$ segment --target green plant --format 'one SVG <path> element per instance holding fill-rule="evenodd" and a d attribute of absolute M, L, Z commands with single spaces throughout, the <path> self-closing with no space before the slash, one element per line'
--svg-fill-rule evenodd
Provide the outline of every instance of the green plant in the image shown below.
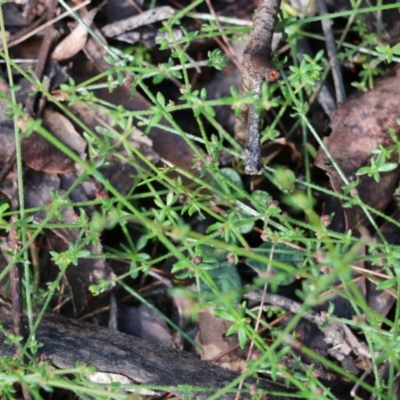
<path fill-rule="evenodd" d="M 349 233 L 337 233 L 327 229 L 326 219 L 317 214 L 313 192 L 318 192 L 339 198 L 346 205 L 358 205 L 399 227 L 399 223 L 365 205 L 355 193 L 357 181 L 347 182 L 343 195 L 314 184 L 311 172 L 317 145 L 321 140 L 311 121 L 309 112 L 318 87 L 330 68 L 323 50 L 298 62 L 296 56 L 298 40 L 303 37 L 323 38 L 305 30 L 307 20 L 284 4 L 280 26 L 287 36 L 288 52 L 278 60 L 283 79 L 278 83 L 263 85 L 260 98 L 255 101 L 251 92 L 241 97 L 233 87 L 231 96 L 210 100 L 205 89 L 192 88 L 189 71 L 195 67 L 224 68 L 227 59 L 219 49 L 209 51 L 205 60 L 193 62 L 188 56 L 189 47 L 195 40 L 226 36 L 236 40 L 249 31 L 235 19 L 221 27 L 212 19 L 197 32 L 182 30 L 182 37 L 175 37 L 174 32 L 184 17 L 191 17 L 192 9 L 203 1 L 197 0 L 163 24 L 169 39 L 162 39 L 159 44 L 160 50 L 171 51 L 168 61 L 158 66 L 152 65 L 148 53 L 142 48 L 137 49 L 133 61 L 129 50 L 121 52 L 102 43 L 108 52 L 109 70 L 78 85 L 72 78 L 59 88 L 68 101 L 62 103 L 37 81 L 32 71 L 24 71 L 9 57 L 2 25 L 4 49 L 0 55 L 7 63 L 11 98 L 0 95 L 7 107 L 8 116 L 17 122 L 26 116 L 16 101 L 11 67 L 15 69 L 60 110 L 80 127 L 88 144 L 88 159 L 83 160 L 45 129 L 39 120 L 29 118 L 23 135 L 36 131 L 78 163 L 83 172 L 68 190 L 53 197 L 51 203 L 38 209 L 24 209 L 23 193 L 19 192 L 20 208 L 17 212 L 3 202 L 0 208 L 0 228 L 5 231 L 16 228 L 22 245 L 0 275 L 2 280 L 17 261 L 24 265 L 24 294 L 31 336 L 26 364 L 6 358 L 1 362 L 0 387 L 5 399 L 15 396 L 14 385 L 18 382 L 29 386 L 32 397 L 40 399 L 39 388 L 49 392 L 61 388 L 71 390 L 83 397 L 123 399 L 129 396 L 119 391 L 125 387 L 89 383 L 86 377 L 91 372 L 81 365 L 69 370 L 51 371 L 48 364 L 35 362 L 35 332 L 52 299 L 63 295 L 60 285 L 66 271 L 83 258 L 101 258 L 124 260 L 129 268 L 112 282 L 101 280 L 90 287 L 94 296 L 107 291 L 111 283 L 127 287 L 126 278 L 134 280 L 147 275 L 152 268 L 174 257 L 172 272 L 176 280 L 193 279 L 196 289 L 188 295 L 199 307 L 212 306 L 218 316 L 232 322 L 227 334 L 237 334 L 242 348 L 252 341 L 260 356 L 249 362 L 245 375 L 264 373 L 298 389 L 300 397 L 317 399 L 338 398 L 313 374 L 314 366 L 306 364 L 296 352 L 297 339 L 294 330 L 302 315 L 318 304 L 329 289 L 354 305 L 359 321 L 339 320 L 363 333 L 373 358 L 375 383 L 360 381 L 343 367 L 309 349 L 303 351 L 323 365 L 384 399 L 391 398 L 395 376 L 399 370 L 398 328 L 400 319 L 399 304 L 392 321 L 375 313 L 350 279 L 356 263 L 386 258 L 384 275 L 378 284 L 380 288 L 392 288 L 399 296 L 398 261 L 399 247 L 385 242 L 372 244 L 368 255 L 361 255 L 360 240 Z M 216 116 L 217 106 L 230 106 L 239 115 L 242 104 L 254 104 L 258 113 L 277 110 L 262 133 L 262 143 L 280 137 L 284 118 L 292 118 L 284 139 L 289 140 L 298 134 L 304 167 L 300 172 L 293 166 L 267 165 L 264 172 L 270 190 L 251 190 L 250 181 L 242 177 L 243 163 L 240 146 L 221 125 Z M 270 322 L 281 311 L 269 310 L 263 324 L 271 330 L 268 342 L 255 328 L 257 316 L 242 299 L 244 292 L 267 286 L 273 291 L 296 280 L 303 281 L 296 289 L 296 296 L 303 301 L 301 311 L 284 327 L 271 326 Z M 157 167 L 127 138 L 136 126 L 147 134 L 156 126 L 181 137 L 193 153 L 193 164 L 197 171 L 172 165 Z M 79 230 L 75 241 L 64 252 L 51 252 L 52 259 L 59 269 L 58 275 L 39 296 L 34 290 L 29 246 L 48 229 L 58 228 Z M 350 16 L 348 26 L 364 40 L 355 47 L 347 47 L 339 53 L 341 60 L 352 60 L 360 51 L 369 51 L 360 74 L 359 88 L 372 87 L 378 63 L 397 61 L 398 45 L 375 45 L 377 36 L 367 32 L 365 23 L 351 21 L 361 13 L 353 3 L 354 8 L 343 16 Z M 125 82 L 129 76 L 132 95 L 138 90 L 150 99 L 151 105 L 147 110 L 132 111 L 100 99 L 93 94 L 94 89 L 105 88 L 111 91 Z M 393 146 L 374 150 L 371 164 L 360 169 L 358 175 L 366 174 L 379 181 L 380 173 L 393 170 L 398 164 L 388 160 L 399 151 L 399 141 L 391 130 Z M 101 167 L 111 163 L 110 159 L 117 159 L 135 168 L 137 174 L 127 193 L 122 193 L 101 173 Z M 111 122 L 101 121 L 96 133 L 70 112 L 67 105 L 83 102 L 91 109 L 103 110 L 111 116 Z M 108 195 L 82 203 L 69 200 L 68 195 L 90 176 L 101 184 Z M 107 247 L 101 255 L 87 251 L 87 245 L 99 242 L 101 232 L 119 228 L 125 244 L 117 248 Z M 168 79 L 179 81 L 181 94 L 175 105 L 160 91 L 148 88 Z M 198 136 L 184 130 L 175 118 L 175 111 L 190 110 L 199 132 Z M 96 210 L 89 216 L 83 212 L 72 222 L 65 222 L 61 211 L 69 207 L 91 207 Z M 202 234 L 196 231 L 190 223 L 192 217 L 211 220 Z M 378 368 L 386 360 L 391 360 L 388 384 L 382 383 Z M 246 263 L 257 275 L 246 287 L 240 273 Z M 225 152 L 235 160 L 231 169 L 218 166 L 219 155 Z M 17 144 L 19 189 L 23 188 L 21 151 Z M 32 216 L 39 211 L 47 212 L 47 216 L 37 223 Z M 216 398 L 239 382 L 233 382 L 210 398 Z M 21 338 L 8 334 L 7 339 L 14 345 L 21 342 Z M 279 362 L 285 357 L 295 360 L 290 367 Z M 329 320 L 338 320 L 331 307 L 328 311 Z M 132 239 L 132 230 L 140 232 L 137 241 Z M 36 306 L 41 310 L 36 318 L 32 312 Z M 344 37 L 340 45 L 351 46 Z M 119 152 L 117 144 L 122 145 L 126 153 Z M 168 172 L 175 172 L 180 176 L 174 179 Z M 21 135 L 16 122 L 16 139 Z"/>

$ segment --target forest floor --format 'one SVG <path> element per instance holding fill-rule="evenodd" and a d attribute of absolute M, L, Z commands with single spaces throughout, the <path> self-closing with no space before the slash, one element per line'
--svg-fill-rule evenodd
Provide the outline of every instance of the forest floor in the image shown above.
<path fill-rule="evenodd" d="M 199 399 L 396 399 L 400 394 L 400 339 L 400 274 L 400 196 L 400 3 L 354 1 L 242 0 L 129 0 L 113 1 L 18 0 L 0 2 L 1 61 L 0 92 L 0 399 Z"/>

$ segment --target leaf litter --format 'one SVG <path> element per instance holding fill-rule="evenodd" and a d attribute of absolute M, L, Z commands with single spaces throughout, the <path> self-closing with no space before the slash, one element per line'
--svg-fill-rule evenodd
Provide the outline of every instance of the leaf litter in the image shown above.
<path fill-rule="evenodd" d="M 319 151 L 315 163 L 320 168 L 326 171 L 336 192 L 343 193 L 343 188 L 346 184 L 341 173 L 346 177 L 347 183 L 356 182 L 355 188 L 363 202 L 379 211 L 383 211 L 391 199 L 398 182 L 400 171 L 397 167 L 387 171 L 382 170 L 378 182 L 373 176 L 363 175 L 357 175 L 357 171 L 364 167 L 371 165 L 371 160 L 375 157 L 372 151 L 381 147 L 390 148 L 394 143 L 388 130 L 393 129 L 395 135 L 399 135 L 398 117 L 398 106 L 400 99 L 400 69 L 396 68 L 390 74 L 376 81 L 374 89 L 366 93 L 357 93 L 343 103 L 334 115 L 330 124 L 332 132 L 324 142 L 327 152 L 322 147 Z M 345 208 L 347 229 L 355 230 L 367 220 L 365 213 L 360 207 Z M 398 153 L 394 152 L 386 161 L 392 165 L 392 163 L 398 164 Z M 331 157 L 335 161 L 341 172 L 331 163 Z"/>
<path fill-rule="evenodd" d="M 77 156 L 73 160 L 36 131 L 25 133 L 27 126 L 22 123 L 23 200 L 30 217 L 31 228 L 49 224 L 40 230 L 39 271 L 35 272 L 42 288 L 46 286 L 45 276 L 56 276 L 64 257 L 77 244 L 79 257 L 68 260 L 61 280 L 62 292 L 51 300 L 51 306 L 66 315 L 88 316 L 98 324 L 107 325 L 116 315 L 109 299 L 110 292 L 116 293 L 120 303 L 126 294 L 113 283 L 122 274 L 130 274 L 130 284 L 148 300 L 172 318 L 168 322 L 151 308 L 129 296 L 128 303 L 117 308 L 119 329 L 147 341 L 169 347 L 176 346 L 173 332 L 180 329 L 186 334 L 184 325 L 189 321 L 176 304 L 180 296 L 167 291 L 173 287 L 193 288 L 187 260 L 178 265 L 171 255 L 157 271 L 148 263 L 148 275 L 140 275 L 136 269 L 143 262 L 162 253 L 129 218 L 115 231 L 115 219 L 125 219 L 123 207 L 110 207 L 112 198 L 100 181 L 86 175 L 85 162 L 96 164 L 104 182 L 108 182 L 124 199 L 140 188 L 149 173 L 157 169 L 172 179 L 178 175 L 174 169 L 185 171 L 180 179 L 191 188 L 178 196 L 184 206 L 191 193 L 212 199 L 212 210 L 236 226 L 232 234 L 216 220 L 203 219 L 191 212 L 190 225 L 194 232 L 220 232 L 229 245 L 222 249 L 199 245 L 193 262 L 216 285 L 212 288 L 203 281 L 197 286 L 199 302 L 219 302 L 214 293 L 217 289 L 237 310 L 244 298 L 259 303 L 265 302 L 293 315 L 304 313 L 295 330 L 298 341 L 285 338 L 281 346 L 290 345 L 309 366 L 316 361 L 305 356 L 304 346 L 334 360 L 346 371 L 358 375 L 369 372 L 373 356 L 361 337 L 356 337 L 346 322 L 328 319 L 332 316 L 349 320 L 355 315 L 351 303 L 343 296 L 341 279 L 331 281 L 332 290 L 310 311 L 303 313 L 302 304 L 290 298 L 299 293 L 299 277 L 310 254 L 303 247 L 270 240 L 266 231 L 261 232 L 262 245 L 254 234 L 260 231 L 247 204 L 262 212 L 260 202 L 268 205 L 267 220 L 274 222 L 283 208 L 264 188 L 273 189 L 265 177 L 244 181 L 232 156 L 220 172 L 225 178 L 226 187 L 217 176 L 210 176 L 208 188 L 196 193 L 197 176 L 202 177 L 204 161 L 196 159 L 196 147 L 188 144 L 165 117 L 154 122 L 148 136 L 144 135 L 136 118 L 120 121 L 116 116 L 121 108 L 132 112 L 149 110 L 153 106 L 146 96 L 136 90 L 136 83 L 128 76 L 117 76 L 118 86 L 105 89 L 93 89 L 84 102 L 61 97 L 65 109 L 58 109 L 56 98 L 70 82 L 82 82 L 114 67 L 105 48 L 92 38 L 82 24 L 78 24 L 62 41 L 48 35 L 49 43 L 35 49 L 39 56 L 36 76 L 54 96 L 28 96 L 32 89 L 31 84 L 20 77 L 19 102 L 26 105 L 26 114 L 42 120 L 42 126 Z M 372 242 L 398 244 L 398 211 L 389 210 L 399 181 L 398 152 L 393 150 L 383 162 L 376 150 L 394 147 L 398 133 L 399 68 L 394 68 L 390 73 L 376 81 L 374 89 L 366 93 L 356 93 L 339 106 L 330 123 L 331 132 L 316 156 L 315 165 L 327 173 L 333 192 L 353 198 L 360 198 L 365 205 L 378 211 L 392 213 L 392 222 L 385 222 L 372 237 L 368 230 L 370 221 L 362 206 L 351 204 L 342 196 L 342 203 L 328 199 L 324 210 L 337 210 L 326 225 L 360 237 L 360 244 L 352 249 L 354 254 L 352 279 L 371 310 L 387 318 L 396 302 L 396 294 L 384 269 L 368 260 L 368 252 L 373 250 Z M 146 40 L 139 27 L 155 24 L 154 32 L 159 32 L 160 22 L 171 17 L 177 12 L 169 6 L 141 12 L 131 5 L 108 2 L 106 16 L 102 7 L 80 11 L 81 17 L 104 42 L 126 40 L 125 35 L 132 34 L 136 40 Z M 233 323 L 216 316 L 211 308 L 203 308 L 194 330 L 182 346 L 193 350 L 198 344 L 203 348 L 197 351 L 203 361 L 222 358 L 223 367 L 240 373 L 246 369 L 244 350 L 239 350 L 238 335 L 226 336 Z M 293 166 L 299 172 L 305 164 L 296 141 L 285 137 L 269 141 L 261 148 L 258 142 L 263 119 L 251 104 L 249 117 L 257 119 L 254 134 L 247 144 L 246 163 L 247 174 L 259 174 L 263 169 L 263 162 Z M 19 206 L 17 170 L 12 161 L 15 147 L 14 125 L 4 113 L 9 103 L 2 98 L 0 166 L 11 165 L 0 185 L 0 191 L 14 212 Z M 47 19 L 44 8 L 10 3 L 4 5 L 6 24 L 25 27 L 33 20 Z M 270 38 L 262 55 L 250 50 L 256 41 L 253 36 L 247 48 L 245 65 L 259 68 L 274 81 L 279 71 L 273 67 Z M 170 195 L 157 196 L 153 190 L 153 198 L 146 203 L 136 200 L 147 214 L 155 211 L 154 203 L 172 205 Z M 226 107 L 217 117 L 221 130 L 226 129 L 233 135 L 234 112 Z M 243 297 L 244 283 L 264 282 L 266 276 L 270 281 L 265 296 L 253 290 Z M 245 142 L 248 106 L 236 121 L 236 137 Z M 251 253 L 264 259 L 237 257 L 230 247 L 233 235 L 235 247 L 238 242 Z M 4 277 L 13 261 L 3 257 L 0 261 L 2 295 L 9 296 Z M 217 86 L 224 78 L 225 70 L 207 83 L 208 88 L 216 87 L 216 99 L 228 91 Z M 118 260 L 118 251 L 129 248 L 132 260 Z M 314 255 L 314 261 L 323 269 L 325 260 L 322 250 Z M 261 78 L 257 72 L 255 94 L 261 99 Z M 316 363 L 322 374 L 335 374 L 326 366 Z M 203 50 L 194 39 L 192 53 L 203 54 Z M 277 288 L 288 294 L 288 298 L 268 293 Z M 341 211 L 344 216 L 344 224 L 334 223 Z M 281 359 L 288 367 L 294 360 L 289 356 Z M 343 378 L 338 375 L 329 380 L 345 384 Z M 249 91 L 251 85 L 243 83 L 242 95 Z M 275 22 L 276 14 L 268 29 L 271 37 Z M 113 247 L 118 250 L 110 259 L 108 249 Z M 219 156 L 210 156 L 205 161 L 212 164 Z M 270 312 L 264 323 L 274 325 Z M 275 341 L 272 333 L 262 338 L 267 341 Z M 107 230 L 112 232 L 113 240 L 105 240 Z M 104 217 L 96 229 L 89 225 Z M 380 371 L 382 378 L 389 367 L 387 363 Z M 270 381 L 260 379 L 260 385 L 271 385 Z M 157 33 L 158 40 L 172 39 Z M 60 67 L 62 60 L 75 64 Z M 199 73 L 199 68 L 192 77 L 194 85 Z M 292 181 L 288 191 L 298 190 Z M 242 193 L 251 190 L 253 195 L 247 198 Z M 107 77 L 96 82 L 106 86 Z M 69 300 L 61 303 L 61 296 L 66 294 Z M 170 213 L 171 218 L 178 222 L 177 214 Z M 228 195 L 232 204 L 222 202 Z M 102 206 L 108 211 L 100 217 Z M 272 387 L 286 394 L 282 387 Z M 83 52 L 89 61 L 82 62 Z M 238 70 L 232 81 L 237 83 Z M 269 267 L 264 262 L 270 255 Z M 99 280 L 104 286 L 95 288 Z"/>

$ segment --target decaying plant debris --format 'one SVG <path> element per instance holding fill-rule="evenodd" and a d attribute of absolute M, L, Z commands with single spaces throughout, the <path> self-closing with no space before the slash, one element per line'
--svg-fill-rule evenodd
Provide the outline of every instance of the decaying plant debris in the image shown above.
<path fill-rule="evenodd" d="M 397 110 L 399 101 L 400 77 L 400 69 L 396 68 L 392 73 L 377 81 L 373 90 L 366 93 L 357 93 L 342 104 L 333 117 L 330 124 L 332 132 L 325 142 L 327 152 L 321 148 L 315 162 L 317 166 L 327 171 L 335 191 L 342 192 L 344 185 L 359 179 L 357 190 L 360 197 L 363 202 L 379 211 L 383 211 L 391 198 L 398 183 L 400 170 L 396 168 L 383 174 L 378 183 L 374 178 L 367 175 L 357 176 L 357 171 L 368 164 L 373 156 L 371 151 L 382 146 L 386 148 L 394 144 L 388 130 L 392 128 L 397 136 L 400 129 L 396 122 L 399 117 Z M 367 221 L 367 216 L 360 206 L 345 209 L 347 228 L 353 230 Z M 395 152 L 388 161 L 397 162 L 399 155 Z M 336 169 L 331 160 L 332 158 L 336 162 L 342 173 Z"/>
<path fill-rule="evenodd" d="M 63 0 L 10 1 L 0 5 L 0 24 L 2 28 L 0 100 L 0 388 L 5 397 L 40 398 L 129 398 L 146 389 L 148 396 L 236 399 L 290 399 L 294 398 L 367 399 L 398 397 L 398 260 L 400 240 L 399 182 L 400 68 L 392 66 L 399 54 L 400 6 L 361 4 L 362 10 L 348 10 L 349 4 L 321 0 L 317 2 L 279 1 L 160 1 L 153 4 L 137 0 L 74 2 L 73 8 Z M 356 92 L 346 79 L 357 80 L 358 72 L 364 79 Z M 280 42 L 272 54 L 272 40 L 274 31 Z M 338 36 L 351 31 L 351 43 Z M 386 71 L 377 80 L 378 67 Z"/>

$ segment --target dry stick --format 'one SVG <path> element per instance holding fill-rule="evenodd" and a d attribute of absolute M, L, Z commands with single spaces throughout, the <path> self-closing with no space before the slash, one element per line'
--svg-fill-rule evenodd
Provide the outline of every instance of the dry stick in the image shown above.
<path fill-rule="evenodd" d="M 72 14 L 68 11 L 61 14 L 55 18 L 36 28 L 32 29 L 35 25 L 33 24 L 29 27 L 30 31 L 23 35 L 24 36 L 15 35 L 10 38 L 10 42 L 8 44 L 8 49 L 24 41 L 40 32 L 49 26 L 50 26 L 62 19 Z M 90 4 L 91 0 L 86 0 L 86 1 L 76 6 L 71 8 L 72 11 L 76 11 L 85 6 Z M 3 47 L 0 43 L 0 49 Z"/>
<path fill-rule="evenodd" d="M 348 326 L 341 322 L 333 320 L 330 320 L 327 325 L 323 327 L 323 324 L 326 323 L 326 319 L 323 314 L 320 314 L 314 311 L 304 312 L 301 304 L 292 300 L 286 298 L 282 296 L 270 294 L 269 293 L 265 294 L 259 290 L 245 294 L 244 298 L 259 301 L 264 300 L 268 303 L 296 314 L 302 313 L 302 318 L 303 318 L 317 325 L 322 332 L 324 333 L 326 342 L 331 344 L 333 348 L 337 347 L 340 349 L 342 345 L 347 344 L 353 351 L 356 355 L 364 357 L 366 359 L 371 359 L 371 355 L 368 349 L 364 343 L 360 342 L 352 332 Z M 335 354 L 332 355 L 336 358 Z"/>
<path fill-rule="evenodd" d="M 12 260 L 10 253 L 15 254 L 18 250 L 16 226 L 11 226 L 8 239 L 4 240 L 1 244 L 2 251 L 7 262 L 13 262 L 13 266 L 10 271 L 10 281 L 11 303 L 12 322 L 13 328 L 13 333 L 18 336 L 23 336 L 23 326 L 22 307 L 21 286 L 22 266 L 20 262 L 14 262 Z M 24 400 L 31 400 L 31 397 L 27 388 L 23 383 L 21 387 Z M 16 346 L 16 356 L 21 357 L 21 347 Z M 16 216 L 11 217 L 11 223 L 16 223 Z M 24 357 L 22 357 L 22 362 L 24 362 Z"/>
<path fill-rule="evenodd" d="M 271 48 L 273 33 L 281 1 L 279 0 L 262 0 L 257 9 L 257 14 L 254 19 L 249 41 L 246 46 L 243 56 L 243 73 L 241 89 L 241 95 L 253 91 L 255 100 L 261 98 L 261 91 L 263 80 L 276 81 L 279 77 L 279 72 L 273 67 L 272 58 L 272 52 Z M 243 105 L 241 115 L 237 120 L 235 126 L 235 138 L 240 142 L 247 136 L 244 153 L 245 163 L 245 173 L 250 175 L 261 174 L 263 171 L 263 165 L 261 155 L 260 140 L 261 116 L 257 113 L 255 104 Z"/>
<path fill-rule="evenodd" d="M 325 19 L 321 21 L 326 41 L 326 45 L 330 64 L 332 69 L 332 73 L 335 87 L 336 99 L 338 105 L 342 103 L 346 98 L 346 94 L 344 88 L 342 75 L 339 63 L 337 57 L 335 42 L 332 32 L 331 27 L 332 21 L 329 19 Z M 318 0 L 318 7 L 320 15 L 329 14 L 326 7 L 325 0 Z"/>
<path fill-rule="evenodd" d="M 53 38 L 53 30 L 52 26 L 47 26 L 44 37 L 41 46 L 38 58 L 38 61 L 35 68 L 35 74 L 38 81 L 41 81 L 46 62 L 49 52 Z M 28 115 L 32 114 L 34 107 L 36 96 L 29 96 L 25 106 L 25 110 Z M 47 12 L 47 19 L 50 20 L 54 17 L 58 0 L 51 0 Z"/>
<path fill-rule="evenodd" d="M 254 327 L 255 332 L 258 332 L 259 328 L 260 321 L 262 316 L 264 305 L 264 301 L 268 286 L 268 282 L 266 282 L 263 289 L 260 307 L 259 306 L 259 311 L 257 317 L 255 328 Z M 270 272 L 271 268 L 271 261 L 272 261 L 275 248 L 275 245 L 273 245 L 270 252 L 269 261 L 268 266 L 266 271 L 267 275 Z M 249 361 L 254 347 L 254 341 L 251 341 L 248 352 L 246 360 L 247 363 Z M 244 381 L 242 379 L 237 389 L 242 389 Z M 236 397 L 235 395 L 235 400 L 239 400 L 240 396 L 240 393 L 237 393 Z"/>
<path fill-rule="evenodd" d="M 114 22 L 104 26 L 101 31 L 105 36 L 110 37 L 114 37 L 142 26 L 170 18 L 174 15 L 174 11 L 171 7 L 167 6 L 162 6 L 157 8 L 145 11 L 138 15 L 135 15 L 125 19 Z"/>
<path fill-rule="evenodd" d="M 192 391 L 186 395 L 188 399 L 208 399 L 217 389 L 221 389 L 234 380 L 238 379 L 239 375 L 228 370 L 215 366 L 208 362 L 200 360 L 192 354 L 179 351 L 153 343 L 125 334 L 90 324 L 45 313 L 36 332 L 36 338 L 42 345 L 39 350 L 39 354 L 46 355 L 55 367 L 64 369 L 75 368 L 78 361 L 86 365 L 93 365 L 98 372 L 103 372 L 105 377 L 111 374 L 117 374 L 139 384 L 158 386 L 169 386 L 172 393 L 183 398 L 185 387 L 192 386 L 205 390 L 201 392 Z M 291 390 L 280 384 L 266 379 L 247 378 L 246 383 L 256 385 L 260 389 L 274 391 L 268 399 L 275 400 L 292 400 Z M 5 331 L 9 330 L 12 326 L 11 309 L 0 299 L 0 318 Z M 3 331 L 0 331 L 0 357 L 10 357 L 14 356 L 12 346 L 7 345 Z M 232 400 L 233 393 L 223 393 L 218 399 L 225 400 Z M 249 393 L 244 393 L 242 399 L 248 399 L 252 398 Z M 24 333 L 28 333 L 28 328 L 23 324 Z"/>
<path fill-rule="evenodd" d="M 8 48 L 11 48 L 10 43 L 15 41 L 19 41 L 22 37 L 23 38 L 31 32 L 36 30 L 46 19 L 46 13 L 43 13 L 39 18 L 34 21 L 28 26 L 27 27 L 20 30 L 14 34 L 10 36 L 8 44 Z M 1 44 L 0 48 L 4 48 Z"/>
<path fill-rule="evenodd" d="M 328 88 L 327 84 L 323 83 L 318 90 L 317 98 L 325 113 L 329 118 L 332 118 L 337 108 L 333 95 Z M 313 54 L 310 47 L 307 38 L 303 38 L 299 40 L 298 47 L 297 57 L 300 62 L 303 58 L 305 54 L 309 55 L 313 57 Z"/>
<path fill-rule="evenodd" d="M 1 249 L 7 262 L 12 262 L 14 264 L 10 271 L 10 282 L 11 304 L 12 309 L 13 331 L 15 335 L 22 336 L 22 310 L 21 287 L 21 266 L 19 262 L 13 262 L 11 257 L 10 253 L 14 254 L 18 250 L 17 243 L 17 234 L 15 226 L 11 226 L 8 238 L 1 243 Z M 21 354 L 20 347 L 16 347 L 16 353 L 18 357 Z M 12 219 L 13 224 L 17 221 L 14 215 Z"/>
<path fill-rule="evenodd" d="M 242 70 L 242 66 L 238 60 L 236 56 L 235 52 L 230 44 L 228 39 L 226 35 L 222 33 L 222 28 L 217 15 L 211 2 L 211 0 L 206 0 L 206 3 L 209 9 L 210 13 L 214 18 L 219 31 L 221 34 L 222 39 L 224 42 L 229 53 L 229 55 L 232 60 L 239 69 L 241 72 Z"/>

